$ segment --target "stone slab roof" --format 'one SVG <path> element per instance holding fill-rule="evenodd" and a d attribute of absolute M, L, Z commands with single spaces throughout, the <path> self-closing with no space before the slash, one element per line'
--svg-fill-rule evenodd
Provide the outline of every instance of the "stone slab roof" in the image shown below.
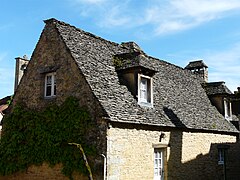
<path fill-rule="evenodd" d="M 0 100 L 0 105 L 7 104 L 8 104 L 8 102 L 11 98 L 11 96 L 7 96 L 1 99 Z"/>
<path fill-rule="evenodd" d="M 4 115 L 4 111 L 8 108 L 8 105 L 6 104 L 2 105 L 0 105 L 0 112 L 3 116 Z"/>
<path fill-rule="evenodd" d="M 229 95 L 233 94 L 227 87 L 225 84 L 226 83 L 222 81 L 220 82 L 214 82 L 208 83 L 204 83 L 203 86 L 206 91 L 207 95 L 211 96 L 214 95 Z"/>
<path fill-rule="evenodd" d="M 153 77 L 153 108 L 143 107 L 139 106 L 137 101 L 129 91 L 126 86 L 119 83 L 119 80 L 113 60 L 115 55 L 132 52 L 131 46 L 124 46 L 120 44 L 109 41 L 79 29 L 75 27 L 55 19 L 50 19 L 45 21 L 47 29 L 48 24 L 54 25 L 69 51 L 76 62 L 81 72 L 85 77 L 94 94 L 102 105 L 107 114 L 106 118 L 112 121 L 127 123 L 145 124 L 150 125 L 172 127 L 183 127 L 193 129 L 201 129 L 217 131 L 233 132 L 237 132 L 234 126 L 225 120 L 211 104 L 205 92 L 196 76 L 190 72 L 167 62 L 146 55 L 143 63 L 147 63 L 156 69 L 157 73 Z"/>
<path fill-rule="evenodd" d="M 114 64 L 117 70 L 122 70 L 130 68 L 139 67 L 148 69 L 152 71 L 157 71 L 157 68 L 151 62 L 151 61 L 145 53 L 139 52 L 129 52 L 131 53 L 126 53 L 118 54 L 114 56 Z"/>
<path fill-rule="evenodd" d="M 184 68 L 186 69 L 193 70 L 191 69 L 204 67 L 206 68 L 209 67 L 202 61 L 204 60 L 198 60 L 200 61 L 195 61 L 189 62 L 189 64 Z"/>

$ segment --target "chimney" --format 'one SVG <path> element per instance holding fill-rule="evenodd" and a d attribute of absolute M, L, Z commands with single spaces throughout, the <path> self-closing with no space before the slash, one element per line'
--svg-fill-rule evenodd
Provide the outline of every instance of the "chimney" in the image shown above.
<path fill-rule="evenodd" d="M 15 83 L 14 90 L 15 92 L 20 82 L 23 75 L 26 70 L 27 66 L 29 62 L 29 61 L 26 55 L 22 56 L 24 57 L 19 57 L 15 58 L 16 60 L 15 76 Z"/>
<path fill-rule="evenodd" d="M 196 60 L 198 61 L 193 61 L 189 62 L 189 64 L 184 68 L 187 69 L 200 76 L 204 82 L 208 82 L 208 66 L 202 61 L 204 60 Z"/>

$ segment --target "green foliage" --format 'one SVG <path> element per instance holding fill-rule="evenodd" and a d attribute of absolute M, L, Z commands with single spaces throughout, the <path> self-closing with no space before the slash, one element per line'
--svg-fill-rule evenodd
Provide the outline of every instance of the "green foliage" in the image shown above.
<path fill-rule="evenodd" d="M 117 57 L 116 56 L 113 58 L 113 62 L 114 66 L 116 66 L 118 68 L 122 67 L 123 63 L 123 58 Z"/>
<path fill-rule="evenodd" d="M 81 144 L 87 156 L 96 156 L 96 148 L 87 141 L 87 134 L 94 126 L 87 111 L 79 107 L 78 101 L 74 98 L 70 97 L 60 106 L 53 105 L 40 112 L 24 108 L 18 105 L 14 107 L 13 112 L 4 118 L 4 131 L 0 143 L 0 175 L 7 175 L 15 172 L 24 170 L 31 165 L 40 165 L 44 162 L 46 162 L 53 166 L 58 163 L 62 163 L 63 166 L 62 173 L 71 178 L 74 170 L 81 173 L 87 174 L 87 170 L 82 155 L 76 147 L 68 145 L 69 142 L 75 142 Z"/>
<path fill-rule="evenodd" d="M 11 105 L 13 98 L 13 94 L 7 102 L 8 105 Z"/>

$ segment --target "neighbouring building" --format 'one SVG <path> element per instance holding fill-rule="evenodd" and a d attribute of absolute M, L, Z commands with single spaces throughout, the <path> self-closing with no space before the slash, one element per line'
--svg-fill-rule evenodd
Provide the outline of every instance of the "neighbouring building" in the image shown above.
<path fill-rule="evenodd" d="M 15 79 L 14 90 L 16 91 L 17 88 L 20 82 L 23 75 L 26 70 L 27 66 L 29 62 L 29 61 L 26 55 L 22 56 L 24 57 L 18 57 L 14 59 L 16 59 L 15 74 Z"/>
<path fill-rule="evenodd" d="M 240 120 L 240 86 L 239 88 L 238 86 L 237 91 L 234 92 L 234 95 L 232 95 L 232 108 L 233 114 L 235 114 Z"/>
<path fill-rule="evenodd" d="M 11 96 L 7 96 L 1 99 L 0 100 L 0 134 L 1 136 L 2 126 L 2 120 L 4 116 L 6 113 L 6 111 L 9 105 L 9 101 L 11 100 Z"/>
<path fill-rule="evenodd" d="M 240 174 L 233 174 L 231 163 L 237 160 L 232 156 L 227 157 L 227 152 L 231 152 L 230 145 L 236 143 L 239 132 L 230 122 L 231 110 L 227 108 L 228 102 L 224 95 L 221 95 L 221 103 L 226 103 L 219 108 L 215 107 L 202 86 L 203 79 L 195 74 L 198 70 L 202 75 L 207 71 L 207 67 L 201 60 L 197 63 L 190 63 L 187 70 L 162 60 L 157 59 L 148 55 L 134 42 L 130 42 L 118 44 L 102 38 L 55 19 L 45 20 L 46 24 L 19 85 L 15 92 L 13 104 L 24 102 L 28 108 L 39 110 L 51 103 L 61 104 L 69 95 L 78 98 L 81 106 L 87 107 L 92 116 L 92 121 L 96 122 L 101 133 L 96 135 L 95 140 L 98 145 L 98 151 L 106 157 L 106 164 L 100 159 L 101 166 L 106 168 L 106 175 L 103 168 L 96 179 L 102 179 L 106 176 L 107 180 L 133 180 L 137 179 L 150 180 L 163 180 L 211 179 L 238 178 Z M 31 167 L 25 172 L 5 178 L 12 179 L 18 177 L 22 179 L 55 179 L 64 179 L 59 169 L 49 167 L 44 163 L 41 167 Z M 204 80 L 208 79 L 205 73 Z M 41 177 L 37 176 L 41 171 Z"/>
<path fill-rule="evenodd" d="M 225 118 L 227 120 L 234 124 L 237 129 L 239 129 L 239 120 L 237 117 L 239 116 L 240 112 L 239 94 L 240 88 L 238 88 L 238 91 L 235 91 L 234 94 L 230 91 L 223 81 L 217 82 L 208 82 L 208 69 L 207 65 L 202 61 L 204 60 L 198 60 L 196 61 L 192 61 L 184 68 L 191 71 L 202 79 L 202 85 L 206 92 L 213 106 L 215 106 L 217 109 Z"/>

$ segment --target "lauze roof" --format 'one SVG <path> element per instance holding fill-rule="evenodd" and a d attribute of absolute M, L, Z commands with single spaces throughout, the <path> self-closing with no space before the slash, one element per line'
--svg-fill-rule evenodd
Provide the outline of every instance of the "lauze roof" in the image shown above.
<path fill-rule="evenodd" d="M 215 82 L 207 83 L 203 84 L 203 87 L 208 95 L 210 96 L 215 95 L 229 95 L 233 93 L 229 90 L 225 84 L 225 82 L 221 82 L 223 81 L 219 82 Z"/>
<path fill-rule="evenodd" d="M 177 127 L 184 127 L 192 129 L 200 129 L 230 132 L 237 132 L 233 125 L 224 119 L 222 115 L 212 106 L 200 82 L 195 75 L 188 71 L 169 63 L 149 56 L 142 52 L 136 44 L 119 44 L 111 42 L 79 29 L 75 27 L 55 19 L 50 19 L 45 21 L 47 29 L 49 24 L 55 26 L 74 59 L 77 63 L 80 70 L 85 77 L 93 92 L 105 110 L 110 121 L 144 124 L 160 126 Z M 114 57 L 119 54 L 124 54 L 133 53 L 138 51 L 136 59 L 141 66 L 146 66 L 146 68 L 152 68 L 156 72 L 153 78 L 153 108 L 141 107 L 133 96 L 128 90 L 126 86 L 120 84 L 114 61 Z"/>

